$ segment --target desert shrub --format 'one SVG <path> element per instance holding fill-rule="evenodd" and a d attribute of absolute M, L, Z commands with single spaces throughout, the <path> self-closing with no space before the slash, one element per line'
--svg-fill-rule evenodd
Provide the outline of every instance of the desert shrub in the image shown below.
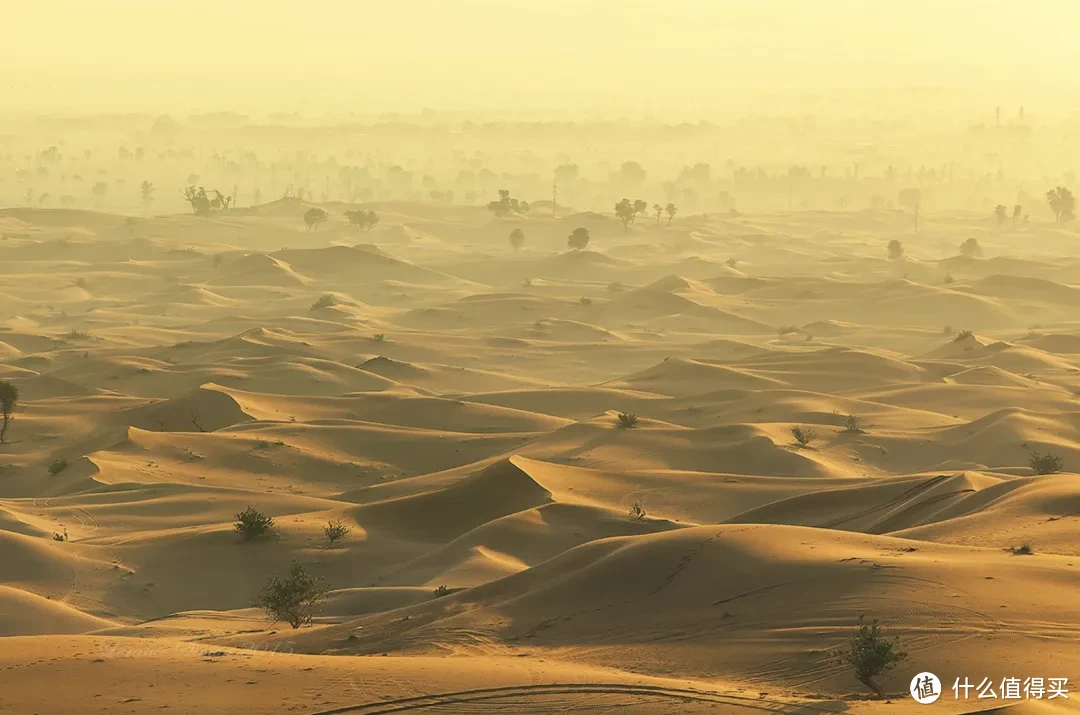
<path fill-rule="evenodd" d="M 629 514 L 632 519 L 640 521 L 644 520 L 646 516 L 646 511 L 640 502 L 636 502 L 630 507 Z"/>
<path fill-rule="evenodd" d="M 943 278 L 945 284 L 951 284 L 955 282 L 955 278 L 950 274 L 946 274 L 947 275 Z"/>
<path fill-rule="evenodd" d="M 620 412 L 617 415 L 616 427 L 627 429 L 635 427 L 638 423 L 639 419 L 635 414 L 631 413 Z"/>
<path fill-rule="evenodd" d="M 62 533 L 58 532 L 54 532 L 53 537 L 54 541 L 65 542 L 69 540 L 69 537 L 66 528 Z"/>
<path fill-rule="evenodd" d="M 445 596 L 450 593 L 450 589 L 445 585 L 439 585 L 434 591 L 434 598 L 440 598 Z"/>
<path fill-rule="evenodd" d="M 973 332 L 969 329 L 962 329 L 955 334 L 954 338 L 954 342 L 961 342 L 965 340 L 974 336 Z"/>
<path fill-rule="evenodd" d="M 255 449 L 260 450 L 265 450 L 271 448 L 271 443 L 267 440 L 258 440 L 255 444 Z"/>
<path fill-rule="evenodd" d="M 790 428 L 790 432 L 797 443 L 800 447 L 806 447 L 818 437 L 815 429 L 811 427 L 804 427 L 796 425 Z"/>
<path fill-rule="evenodd" d="M 327 589 L 318 578 L 313 576 L 298 562 L 293 561 L 287 576 L 283 578 L 271 575 L 261 593 L 255 600 L 254 605 L 263 609 L 272 622 L 285 621 L 294 629 L 311 623 L 315 609 L 325 598 Z"/>
<path fill-rule="evenodd" d="M 975 238 L 969 238 L 961 244 L 959 251 L 962 256 L 969 257 L 981 257 L 983 253 L 982 249 L 978 242 Z"/>
<path fill-rule="evenodd" d="M 91 337 L 89 333 L 73 328 L 66 333 L 65 337 L 69 340 L 85 340 Z"/>
<path fill-rule="evenodd" d="M 793 325 L 782 325 L 777 328 L 778 335 L 783 336 L 796 333 L 799 331 L 798 327 Z"/>
<path fill-rule="evenodd" d="M 533 283 L 531 278 L 526 278 L 523 282 L 523 287 L 527 288 L 531 287 Z"/>
<path fill-rule="evenodd" d="M 1009 550 L 1015 555 L 1033 555 L 1034 553 L 1032 546 L 1028 543 L 1025 543 L 1018 547 L 1013 547 Z"/>
<path fill-rule="evenodd" d="M 252 541 L 261 536 L 271 533 L 275 526 L 274 519 L 248 506 L 245 510 L 236 514 L 235 530 L 242 535 L 244 541 Z"/>
<path fill-rule="evenodd" d="M 332 544 L 343 538 L 349 533 L 350 529 L 338 520 L 330 519 L 322 531 L 330 544 Z"/>
<path fill-rule="evenodd" d="M 616 293 L 621 292 L 625 290 L 625 286 L 620 282 L 616 281 L 608 284 L 607 290 L 612 293 Z"/>
<path fill-rule="evenodd" d="M 865 432 L 862 428 L 862 420 L 856 415 L 850 414 L 845 418 L 844 425 L 844 432 L 851 434 L 859 434 Z"/>
<path fill-rule="evenodd" d="M 1051 453 L 1030 452 L 1028 461 L 1030 468 L 1038 475 L 1046 475 L 1058 473 L 1063 469 L 1063 458 L 1058 455 Z"/>
<path fill-rule="evenodd" d="M 581 297 L 580 300 L 580 304 L 584 306 L 588 306 L 592 304 L 592 300 L 590 298 L 586 297 Z"/>
<path fill-rule="evenodd" d="M 385 341 L 386 337 L 384 333 L 377 333 L 372 336 L 373 341 L 380 343 Z"/>
<path fill-rule="evenodd" d="M 335 305 L 336 301 L 335 297 L 329 293 L 323 293 L 311 306 L 310 310 L 315 311 Z"/>
<path fill-rule="evenodd" d="M 887 252 L 889 259 L 894 260 L 901 258 L 904 254 L 904 248 L 900 241 L 894 239 L 889 241 L 887 248 Z"/>
<path fill-rule="evenodd" d="M 898 649 L 898 640 L 884 637 L 876 620 L 867 624 L 861 615 L 857 631 L 850 636 L 847 647 L 835 652 L 840 662 L 851 667 L 857 679 L 876 693 L 880 697 L 884 699 L 885 695 L 880 686 L 872 679 L 891 670 L 907 658 L 907 653 Z"/>
<path fill-rule="evenodd" d="M 948 336 L 954 336 L 956 331 L 954 329 L 952 325 L 948 325 L 943 326 L 942 334 Z"/>
<path fill-rule="evenodd" d="M 726 259 L 725 264 L 732 269 L 736 269 L 738 265 L 738 260 L 733 257 Z"/>
<path fill-rule="evenodd" d="M 65 470 L 69 465 L 67 458 L 58 458 L 51 462 L 48 467 L 48 471 L 50 475 L 55 475 Z"/>

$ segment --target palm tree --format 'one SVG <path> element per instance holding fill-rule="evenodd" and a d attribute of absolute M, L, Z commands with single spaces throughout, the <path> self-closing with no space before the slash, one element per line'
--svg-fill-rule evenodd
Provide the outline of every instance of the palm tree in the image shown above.
<path fill-rule="evenodd" d="M 658 226 L 662 214 L 665 209 L 658 203 L 653 205 L 653 210 L 656 214 L 656 222 Z"/>
<path fill-rule="evenodd" d="M 0 409 L 2 409 L 3 421 L 0 427 L 0 443 L 4 443 L 8 427 L 19 399 L 19 392 L 16 386 L 6 380 L 0 379 Z"/>
<path fill-rule="evenodd" d="M 668 203 L 665 208 L 665 212 L 666 212 L 668 216 L 668 220 L 667 225 L 671 225 L 670 224 L 673 218 L 676 214 L 678 210 L 674 203 Z"/>
<path fill-rule="evenodd" d="M 1056 222 L 1060 223 L 1071 220 L 1075 217 L 1074 213 L 1075 205 L 1075 197 L 1069 189 L 1059 185 L 1058 187 L 1047 192 L 1047 200 L 1050 207 L 1056 217 Z"/>
<path fill-rule="evenodd" d="M 518 251 L 525 241 L 525 235 L 520 228 L 515 228 L 510 234 L 508 239 L 515 253 Z"/>

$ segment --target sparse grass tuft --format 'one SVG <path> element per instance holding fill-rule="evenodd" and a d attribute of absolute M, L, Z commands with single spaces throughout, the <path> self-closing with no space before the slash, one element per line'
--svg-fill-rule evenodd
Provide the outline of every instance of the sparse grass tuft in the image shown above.
<path fill-rule="evenodd" d="M 620 412 L 617 416 L 616 427 L 627 429 L 637 426 L 639 419 L 635 414 L 631 413 Z"/>
<path fill-rule="evenodd" d="M 86 340 L 91 338 L 90 334 L 86 332 L 79 330 L 75 328 L 71 328 L 64 336 L 69 340 Z"/>
<path fill-rule="evenodd" d="M 1029 543 L 1025 543 L 1018 547 L 1013 547 L 1009 550 L 1015 555 L 1033 555 L 1034 551 L 1032 547 Z"/>
<path fill-rule="evenodd" d="M 440 598 L 445 596 L 450 593 L 450 589 L 445 585 L 439 585 L 434 591 L 434 598 Z"/>
<path fill-rule="evenodd" d="M 320 296 L 320 298 L 312 304 L 310 309 L 312 312 L 335 305 L 336 301 L 335 297 L 330 293 L 325 293 Z"/>
<path fill-rule="evenodd" d="M 856 415 L 850 414 L 845 418 L 844 425 L 844 432 L 851 434 L 859 434 L 864 433 L 864 429 L 862 427 L 862 420 Z"/>
<path fill-rule="evenodd" d="M 584 306 L 588 306 L 592 304 L 592 299 L 584 296 L 580 298 L 580 304 Z"/>
<path fill-rule="evenodd" d="M 639 521 L 643 521 L 647 515 L 645 510 L 640 502 L 636 502 L 630 507 L 629 514 L 632 519 Z"/>

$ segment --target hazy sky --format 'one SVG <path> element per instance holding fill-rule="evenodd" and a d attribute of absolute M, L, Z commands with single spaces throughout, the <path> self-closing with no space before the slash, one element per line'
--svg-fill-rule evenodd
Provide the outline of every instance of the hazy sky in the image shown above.
<path fill-rule="evenodd" d="M 270 0 L 12 0 L 2 11 L 0 79 L 6 106 L 15 111 L 90 111 L 295 110 L 299 112 L 438 109 L 620 107 L 642 112 L 675 105 L 700 115 L 724 105 L 731 87 L 783 91 L 878 85 L 935 85 L 1079 94 L 1080 3 L 1075 0 L 764 0 L 382 0 L 316 0 L 281 2 Z"/>

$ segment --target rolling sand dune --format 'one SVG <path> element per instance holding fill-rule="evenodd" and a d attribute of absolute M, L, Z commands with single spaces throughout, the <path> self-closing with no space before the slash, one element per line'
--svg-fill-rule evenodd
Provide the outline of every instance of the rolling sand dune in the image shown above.
<path fill-rule="evenodd" d="M 949 686 L 956 677 L 1061 676 L 1080 673 L 1080 408 L 1080 335 L 1075 264 L 1045 256 L 938 259 L 934 245 L 960 245 L 971 218 L 940 215 L 903 260 L 886 261 L 882 236 L 904 235 L 907 218 L 896 212 L 679 215 L 671 226 L 645 219 L 625 227 L 609 216 L 564 208 L 499 219 L 482 208 L 412 202 L 369 202 L 382 221 L 368 233 L 350 228 L 341 213 L 358 205 L 286 200 L 199 217 L 162 215 L 135 221 L 103 212 L 27 209 L 0 211 L 1 376 L 21 392 L 0 451 L 0 712 L 133 713 L 557 712 L 724 713 L 917 712 L 906 692 L 912 674 L 932 670 Z M 877 620 L 910 656 L 878 682 L 893 700 L 880 702 L 832 655 L 853 633 L 860 613 Z M 303 629 L 270 621 L 252 600 L 295 560 L 325 584 L 328 597 Z M 248 506 L 274 519 L 272 532 L 246 542 L 233 525 Z M 1055 700 L 980 711 L 1016 715 L 1077 711 Z M 580 224 L 594 232 L 588 250 L 565 251 L 566 234 Z M 320 206 L 331 214 L 324 225 L 306 232 L 300 216 Z M 512 254 L 505 236 L 521 225 L 530 242 Z M 942 698 L 941 712 L 974 712 L 974 705 Z M 323 530 L 334 522 L 347 530 L 331 543 Z"/>

